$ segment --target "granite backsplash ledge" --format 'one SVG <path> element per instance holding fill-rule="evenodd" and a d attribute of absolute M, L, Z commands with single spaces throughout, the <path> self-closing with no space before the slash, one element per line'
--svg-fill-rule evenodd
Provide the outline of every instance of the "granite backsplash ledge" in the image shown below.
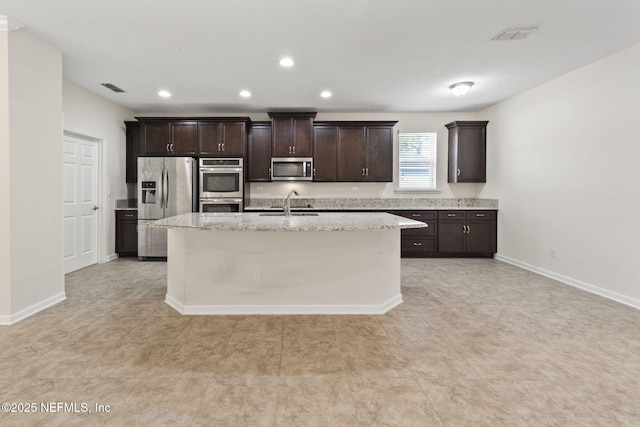
<path fill-rule="evenodd" d="M 498 209 L 498 199 L 462 198 L 304 198 L 292 197 L 290 206 L 295 209 L 326 209 L 349 210 L 384 209 L 414 209 L 418 210 L 439 209 Z M 282 198 L 259 198 L 251 199 L 249 205 L 244 209 L 268 209 L 282 206 Z"/>

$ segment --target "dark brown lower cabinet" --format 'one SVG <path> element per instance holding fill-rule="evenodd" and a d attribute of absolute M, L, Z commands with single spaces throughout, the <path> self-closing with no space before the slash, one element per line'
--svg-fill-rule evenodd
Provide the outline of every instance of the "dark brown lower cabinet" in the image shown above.
<path fill-rule="evenodd" d="M 414 210 L 412 211 L 394 211 L 390 213 L 427 223 L 427 228 L 401 230 L 401 256 L 409 258 L 414 257 L 492 257 L 497 250 L 497 212 L 493 210 L 476 210 L 430 211 Z"/>
<path fill-rule="evenodd" d="M 137 233 L 138 215 L 136 210 L 116 210 L 116 225 L 115 229 L 116 233 L 115 252 L 119 254 L 121 257 L 138 255 L 138 237 Z"/>
<path fill-rule="evenodd" d="M 497 250 L 497 230 L 496 211 L 490 210 L 457 210 L 453 211 L 438 211 L 438 253 L 444 256 L 451 255 L 457 255 L 492 256 Z"/>
<path fill-rule="evenodd" d="M 401 230 L 401 257 L 426 257 L 435 256 L 437 252 L 437 241 L 438 237 L 437 222 L 437 211 L 395 211 L 394 214 L 423 222 L 427 224 L 427 228 L 411 229 L 407 229 Z"/>

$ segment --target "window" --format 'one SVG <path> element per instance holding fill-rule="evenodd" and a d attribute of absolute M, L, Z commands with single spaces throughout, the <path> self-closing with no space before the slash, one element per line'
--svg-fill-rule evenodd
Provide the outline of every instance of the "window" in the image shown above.
<path fill-rule="evenodd" d="M 398 188 L 406 190 L 434 190 L 436 185 L 436 149 L 437 133 L 433 132 L 431 133 L 399 133 L 399 181 Z"/>

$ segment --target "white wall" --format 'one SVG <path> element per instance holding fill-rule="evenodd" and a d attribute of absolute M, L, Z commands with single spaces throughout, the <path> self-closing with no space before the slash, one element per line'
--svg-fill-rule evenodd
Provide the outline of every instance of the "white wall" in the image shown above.
<path fill-rule="evenodd" d="M 125 181 L 125 158 L 126 136 L 124 120 L 134 120 L 134 113 L 107 100 L 65 81 L 63 85 L 63 97 L 64 129 L 72 131 L 103 140 L 103 172 L 102 179 L 104 194 L 101 216 L 104 240 L 102 244 L 104 252 L 108 258 L 115 257 L 115 218 L 114 214 L 115 200 L 127 198 L 127 187 Z"/>
<path fill-rule="evenodd" d="M 479 196 L 500 199 L 498 251 L 501 258 L 636 306 L 640 308 L 640 228 L 637 223 L 640 207 L 638 195 L 638 160 L 640 153 L 638 133 L 640 89 L 636 83 L 640 72 L 640 45 L 633 47 L 554 80 L 480 112 L 483 117 L 491 120 L 487 184 Z M 550 257 L 550 249 L 556 250 L 555 258 Z"/>
<path fill-rule="evenodd" d="M 9 161 L 8 189 L 3 179 L 3 195 L 9 210 L 9 216 L 3 211 L 1 218 L 3 236 L 10 230 L 9 259 L 6 259 L 6 248 L 3 246 L 2 271 L 10 271 L 9 283 L 4 272 L 2 288 L 4 298 L 8 289 L 10 293 L 10 307 L 3 303 L 0 314 L 3 322 L 16 320 L 64 298 L 62 194 L 62 119 L 61 115 L 62 95 L 62 53 L 40 41 L 22 29 L 5 34 L 8 41 L 6 54 L 2 60 L 8 64 L 8 97 L 5 90 L 2 102 L 9 102 L 0 111 L 3 123 L 8 126 L 8 140 L 2 131 L 2 146 L 3 162 Z M 0 79 L 6 80 L 6 73 L 0 71 Z"/>
<path fill-rule="evenodd" d="M 9 131 L 10 127 L 9 110 L 9 79 L 8 58 L 9 50 L 8 46 L 9 40 L 9 34 L 5 31 L 0 31 L 0 200 L 10 200 L 11 191 L 10 172 L 10 146 Z M 0 203 L 0 324 L 9 322 L 11 310 L 11 230 L 10 203 Z"/>

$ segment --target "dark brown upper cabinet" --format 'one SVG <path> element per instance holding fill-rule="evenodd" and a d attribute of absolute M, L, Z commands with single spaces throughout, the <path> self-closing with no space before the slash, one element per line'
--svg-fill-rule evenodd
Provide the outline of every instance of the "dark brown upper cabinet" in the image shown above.
<path fill-rule="evenodd" d="M 226 121 L 220 122 L 206 122 L 200 121 L 198 124 L 198 154 L 202 156 L 237 157 L 243 157 L 245 153 L 245 149 L 247 138 L 247 130 L 245 121 L 230 122 Z"/>
<path fill-rule="evenodd" d="M 455 121 L 444 125 L 449 129 L 448 144 L 448 183 L 476 182 L 486 182 L 486 128 L 488 121 Z"/>
<path fill-rule="evenodd" d="M 313 166 L 314 166 L 313 177 L 313 181 L 322 181 L 335 182 L 337 179 L 337 126 L 327 125 L 314 125 Z"/>
<path fill-rule="evenodd" d="M 141 122 L 141 129 L 143 145 L 142 155 L 149 156 L 195 156 L 197 152 L 197 122 L 193 121 L 151 121 L 151 122 Z"/>
<path fill-rule="evenodd" d="M 137 159 L 140 155 L 141 145 L 141 127 L 139 122 L 129 121 L 125 121 L 126 131 L 126 157 L 125 180 L 126 183 L 137 183 Z"/>
<path fill-rule="evenodd" d="M 271 165 L 272 131 L 271 122 L 253 122 L 249 131 L 248 160 L 247 165 L 249 181 L 254 182 L 266 182 L 271 181 L 270 169 Z"/>
<path fill-rule="evenodd" d="M 393 178 L 393 130 L 396 120 L 387 122 L 344 122 L 337 125 L 337 181 L 352 182 L 391 182 Z"/>
<path fill-rule="evenodd" d="M 311 157 L 313 154 L 313 120 L 316 116 L 316 112 L 306 112 L 302 113 L 292 112 L 269 112 L 268 114 L 272 121 L 272 157 Z"/>

